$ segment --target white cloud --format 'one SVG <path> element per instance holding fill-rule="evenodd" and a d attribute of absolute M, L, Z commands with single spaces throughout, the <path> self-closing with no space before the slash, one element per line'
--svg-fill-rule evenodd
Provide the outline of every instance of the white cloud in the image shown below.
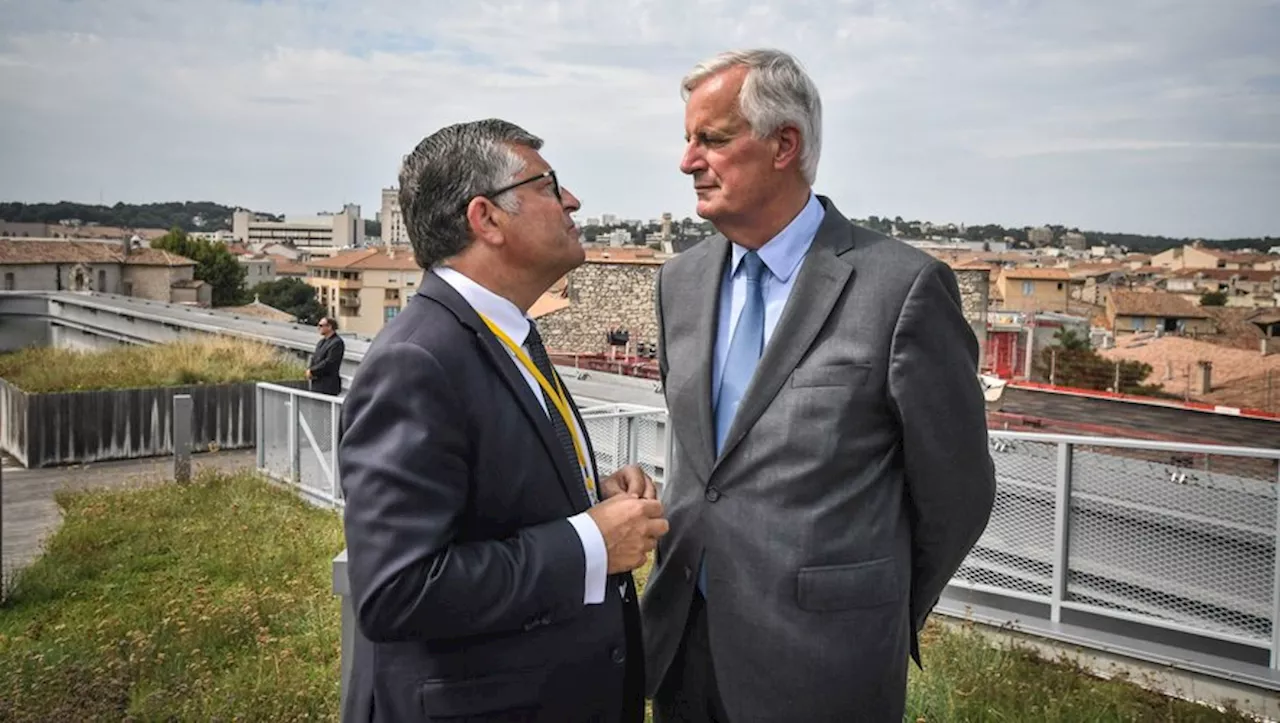
<path fill-rule="evenodd" d="M 694 0 L 409 2 L 405 0 L 237 2 L 115 0 L 111 3 L 0 1 L 0 156 L 6 159 L 0 198 L 19 200 L 214 200 L 280 212 L 311 212 L 355 200 L 373 217 L 379 187 L 393 183 L 399 159 L 424 135 L 447 123 L 478 117 L 505 116 L 548 140 L 544 153 L 584 203 L 583 216 L 610 212 L 636 217 L 691 214 L 693 198 L 677 167 L 684 127 L 678 79 L 695 61 L 727 47 L 773 45 L 795 52 L 824 91 L 824 154 L 817 186 L 851 215 L 884 214 L 943 221 L 1026 223 L 1058 222 L 1089 228 L 1201 236 L 1280 234 L 1280 210 L 1270 197 L 1280 185 L 1280 54 L 1270 29 L 1280 26 L 1280 4 L 1269 0 L 1134 0 L 1117 6 L 1097 0 L 752 0 Z"/>

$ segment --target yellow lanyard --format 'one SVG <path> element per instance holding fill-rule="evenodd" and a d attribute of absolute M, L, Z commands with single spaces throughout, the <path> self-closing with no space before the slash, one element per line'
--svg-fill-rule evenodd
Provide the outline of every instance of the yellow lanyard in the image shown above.
<path fill-rule="evenodd" d="M 560 378 L 553 373 L 556 389 L 552 388 L 551 384 L 519 346 L 485 315 L 477 313 L 492 332 L 513 354 L 538 383 L 561 417 L 570 433 L 579 466 L 585 480 L 590 501 L 596 500 L 595 482 L 589 470 L 585 456 L 583 446 L 578 437 L 573 416 L 570 412 L 567 397 L 560 385 Z"/>

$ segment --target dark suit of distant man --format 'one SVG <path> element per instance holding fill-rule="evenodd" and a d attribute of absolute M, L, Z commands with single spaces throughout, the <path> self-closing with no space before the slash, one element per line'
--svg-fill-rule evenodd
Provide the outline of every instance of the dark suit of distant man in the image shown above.
<path fill-rule="evenodd" d="M 306 374 L 310 382 L 310 391 L 331 395 L 339 395 L 341 391 L 340 369 L 345 353 L 345 343 L 336 332 L 332 319 L 325 317 L 320 320 L 318 327 L 322 336 L 311 356 Z"/>

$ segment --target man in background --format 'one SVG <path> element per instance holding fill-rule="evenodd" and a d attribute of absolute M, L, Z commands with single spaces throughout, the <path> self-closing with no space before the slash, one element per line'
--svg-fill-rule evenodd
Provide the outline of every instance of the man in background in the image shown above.
<path fill-rule="evenodd" d="M 338 396 L 341 392 L 340 368 L 345 354 L 345 344 L 341 337 L 336 333 L 335 324 L 332 318 L 327 316 L 320 319 L 317 326 L 321 336 L 311 357 L 305 374 L 310 383 L 309 387 L 311 391 Z"/>

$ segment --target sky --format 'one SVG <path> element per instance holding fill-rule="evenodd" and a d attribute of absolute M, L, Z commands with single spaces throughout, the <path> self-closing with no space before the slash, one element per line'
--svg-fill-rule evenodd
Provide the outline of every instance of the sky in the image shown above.
<path fill-rule="evenodd" d="M 544 155 L 583 204 L 579 220 L 607 213 L 642 219 L 693 216 L 692 182 L 678 170 L 685 131 L 679 80 L 695 63 L 726 48 L 775 47 L 795 54 L 817 83 L 824 103 L 823 148 L 815 191 L 831 198 L 845 215 L 1020 226 L 1053 223 L 1089 230 L 1210 238 L 1280 235 L 1280 0 L 513 0 L 292 0 L 0 0 L 0 201 L 97 203 L 205 200 L 277 213 L 305 214 L 360 204 L 367 219 L 380 209 L 380 188 L 395 185 L 400 160 L 426 135 L 452 122 L 501 116 L 545 139 Z"/>

